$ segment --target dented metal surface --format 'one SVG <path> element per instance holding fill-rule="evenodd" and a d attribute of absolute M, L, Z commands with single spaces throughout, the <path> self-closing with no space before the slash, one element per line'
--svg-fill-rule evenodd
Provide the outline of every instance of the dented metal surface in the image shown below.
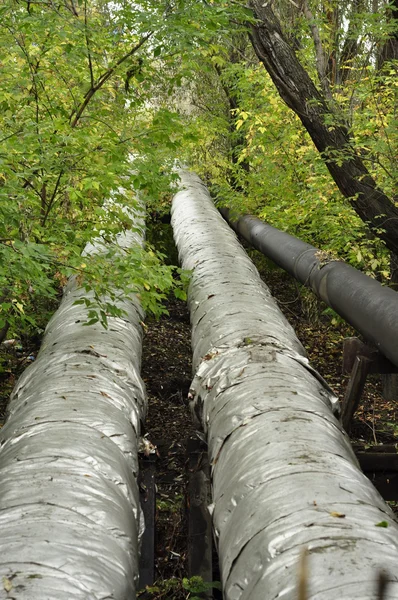
<path fill-rule="evenodd" d="M 182 190 L 174 197 L 172 223 L 183 268 L 194 270 L 188 298 L 191 315 L 195 374 L 191 390 L 191 406 L 207 436 L 212 467 L 213 502 L 212 509 L 225 600 L 297 599 L 298 569 L 300 554 L 307 548 L 309 568 L 308 597 L 323 600 L 376 599 L 376 577 L 380 569 L 386 570 L 390 581 L 385 598 L 398 598 L 398 527 L 389 508 L 369 481 L 360 471 L 348 439 L 335 415 L 336 400 L 319 376 L 310 370 L 303 348 L 233 233 L 215 209 L 206 188 L 196 175 L 182 171 Z"/>
<path fill-rule="evenodd" d="M 142 310 L 136 298 L 119 303 L 126 313 L 122 318 L 110 318 L 108 331 L 99 324 L 83 326 L 87 317 L 85 306 L 73 304 L 78 299 L 87 295 L 72 277 L 67 286 L 60 307 L 48 324 L 41 349 L 35 362 L 23 373 L 14 390 L 9 404 L 7 421 L 0 434 L 0 599 L 37 600 L 132 600 L 135 596 L 138 573 L 138 542 L 141 527 L 137 470 L 137 447 L 140 425 L 146 411 L 145 387 L 140 377 Z M 136 231 L 118 235 L 117 242 L 121 248 L 143 243 L 142 233 Z M 98 240 L 86 248 L 86 253 L 101 252 L 102 242 Z M 142 216 L 137 212 L 134 224 L 143 231 Z"/>

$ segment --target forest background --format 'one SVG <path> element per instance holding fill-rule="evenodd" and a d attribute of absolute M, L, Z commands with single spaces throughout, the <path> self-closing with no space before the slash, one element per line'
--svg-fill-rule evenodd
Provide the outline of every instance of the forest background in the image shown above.
<path fill-rule="evenodd" d="M 177 159 L 198 172 L 209 185 L 215 201 L 241 213 L 250 212 L 346 261 L 387 285 L 397 280 L 398 210 L 395 202 L 398 152 L 397 108 L 398 5 L 380 0 L 327 1 L 309 0 L 240 1 L 206 0 L 198 1 L 2 0 L 0 16 L 0 341 L 10 334 L 41 331 L 68 276 L 74 272 L 80 283 L 95 294 L 86 300 L 89 323 L 99 320 L 106 326 L 108 315 L 117 314 L 117 294 L 139 293 L 145 309 L 157 315 L 163 311 L 161 300 L 171 291 L 184 298 L 184 274 L 164 260 L 160 244 L 119 254 L 115 244 L 116 234 L 131 227 L 131 220 L 123 207 L 136 207 L 136 193 L 145 201 L 149 226 L 168 214 L 172 192 L 178 178 L 173 169 Z M 105 253 L 81 258 L 85 243 L 98 236 L 107 244 Z"/>

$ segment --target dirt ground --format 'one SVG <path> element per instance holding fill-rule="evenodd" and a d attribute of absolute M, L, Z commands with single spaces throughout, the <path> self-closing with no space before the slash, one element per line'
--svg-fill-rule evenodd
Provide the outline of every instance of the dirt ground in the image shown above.
<path fill-rule="evenodd" d="M 172 299 L 167 305 L 169 316 L 164 316 L 158 321 L 148 321 L 144 336 L 142 374 L 147 389 L 149 409 L 146 424 L 146 432 L 150 440 L 158 449 L 156 472 L 157 500 L 156 543 L 156 578 L 163 581 L 172 578 L 186 577 L 186 530 L 185 491 L 187 486 L 186 451 L 186 440 L 196 434 L 186 403 L 186 399 L 191 381 L 191 356 L 189 316 L 185 303 Z"/>

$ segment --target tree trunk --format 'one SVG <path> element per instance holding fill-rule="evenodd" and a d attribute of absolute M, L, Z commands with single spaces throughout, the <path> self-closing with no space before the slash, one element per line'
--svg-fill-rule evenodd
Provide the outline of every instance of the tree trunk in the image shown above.
<path fill-rule="evenodd" d="M 390 22 L 394 21 L 396 25 L 393 32 L 387 40 L 383 45 L 381 49 L 378 57 L 377 64 L 378 69 L 381 69 L 386 61 L 397 60 L 398 58 L 398 0 L 394 0 L 391 5 L 388 11 L 388 17 Z"/>
<path fill-rule="evenodd" d="M 251 0 L 250 5 L 259 23 L 251 26 L 250 38 L 254 49 L 259 59 L 264 65 L 272 79 L 282 99 L 299 117 L 325 161 L 328 169 L 341 192 L 348 199 L 358 215 L 386 244 L 392 252 L 398 254 L 398 209 L 393 202 L 376 184 L 354 147 L 348 131 L 339 115 L 330 108 L 324 96 L 320 93 L 283 35 L 280 24 L 269 5 L 260 0 Z"/>
<path fill-rule="evenodd" d="M 244 187 L 242 184 L 242 179 L 244 180 L 246 175 L 250 173 L 250 164 L 247 158 L 239 162 L 239 160 L 242 149 L 246 147 L 246 140 L 242 131 L 237 131 L 235 125 L 235 120 L 236 112 L 240 107 L 238 95 L 223 76 L 223 69 L 215 64 L 215 69 L 224 92 L 229 106 L 229 128 L 231 135 L 232 144 L 231 149 L 231 159 L 236 171 L 232 173 L 231 182 L 233 189 L 239 192 L 244 192 Z M 232 50 L 229 55 L 229 62 L 236 65 L 242 59 Z M 243 177 L 238 176 L 242 169 Z M 247 37 L 245 39 L 247 46 Z"/>
<path fill-rule="evenodd" d="M 7 321 L 4 326 L 0 329 L 0 343 L 2 343 L 5 339 L 7 335 L 9 328 L 10 325 Z"/>
<path fill-rule="evenodd" d="M 364 4 L 364 0 L 353 0 L 351 7 L 351 11 L 348 20 L 349 20 L 348 27 L 340 56 L 337 64 L 336 81 L 339 85 L 343 85 L 350 77 L 352 63 L 356 57 L 361 44 L 359 40 L 359 36 L 355 34 L 356 26 L 356 15 L 360 12 L 365 10 Z"/>

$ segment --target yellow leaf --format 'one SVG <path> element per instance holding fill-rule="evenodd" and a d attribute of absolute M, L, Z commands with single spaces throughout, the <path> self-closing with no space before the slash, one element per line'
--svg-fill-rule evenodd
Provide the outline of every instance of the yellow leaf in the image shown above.
<path fill-rule="evenodd" d="M 148 291 L 150 290 L 150 286 L 146 281 L 144 284 L 144 288 Z"/>
<path fill-rule="evenodd" d="M 333 511 L 331 513 L 330 511 L 330 515 L 333 517 L 338 518 L 345 518 L 346 516 L 345 514 Z"/>
<path fill-rule="evenodd" d="M 84 267 L 85 269 L 87 265 L 86 264 L 86 263 L 82 263 L 80 266 L 80 268 L 84 269 Z"/>
<path fill-rule="evenodd" d="M 10 592 L 12 590 L 13 586 L 11 581 L 5 576 L 3 576 L 2 580 L 4 589 L 6 592 Z"/>

